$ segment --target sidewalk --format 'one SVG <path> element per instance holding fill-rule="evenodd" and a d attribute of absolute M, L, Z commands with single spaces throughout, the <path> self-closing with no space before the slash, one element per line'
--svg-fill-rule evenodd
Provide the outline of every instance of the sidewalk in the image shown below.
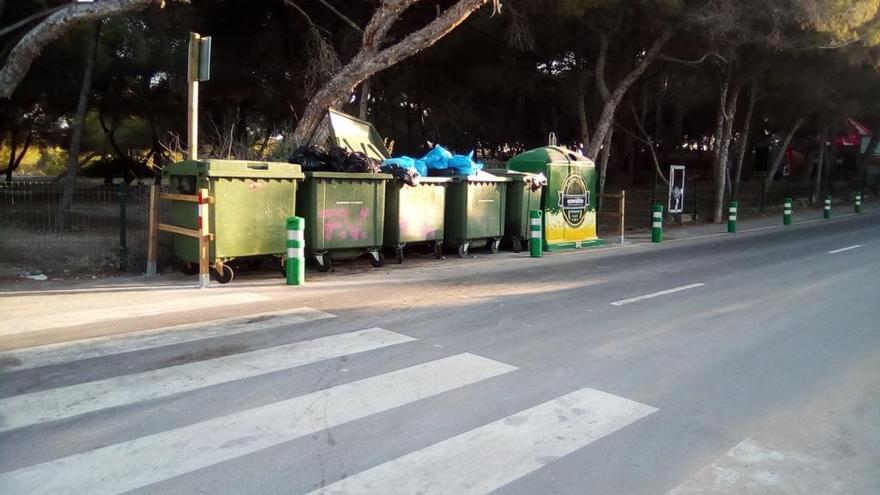
<path fill-rule="evenodd" d="M 409 257 L 403 265 L 390 264 L 381 269 L 372 269 L 366 259 L 340 264 L 333 273 L 308 272 L 306 286 L 289 288 L 277 271 L 244 272 L 228 285 L 213 283 L 206 291 L 195 288 L 195 278 L 177 273 L 148 278 L 141 276 L 81 281 L 24 281 L 12 289 L 0 289 L 0 351 L 85 339 L 99 339 L 111 336 L 190 324 L 209 326 L 238 319 L 247 324 L 290 311 L 346 312 L 352 315 L 404 310 L 413 307 L 455 305 L 462 301 L 497 294 L 530 293 L 557 289 L 579 281 L 523 275 L 523 270 L 540 263 L 550 272 L 556 266 L 578 260 L 589 262 L 626 252 L 650 248 L 650 231 L 627 232 L 625 244 L 621 246 L 617 237 L 607 233 L 605 247 L 548 253 L 539 261 L 530 258 L 528 252 L 491 255 L 477 251 L 467 259 L 452 257 L 439 261 L 427 255 Z M 664 248 L 669 249 L 668 243 L 714 237 L 732 236 L 774 229 L 795 228 L 799 225 L 835 220 L 856 215 L 838 206 L 832 220 L 822 220 L 822 208 L 795 211 L 792 226 L 782 226 L 782 214 L 747 218 L 739 222 L 737 234 L 726 234 L 726 224 L 701 224 L 669 227 L 664 231 Z M 864 215 L 876 215 L 880 210 L 880 201 L 865 205 Z"/>
<path fill-rule="evenodd" d="M 669 241 L 702 238 L 709 236 L 727 234 L 727 220 L 719 224 L 711 223 L 697 223 L 681 225 L 664 222 L 663 241 Z M 768 207 L 764 214 L 740 211 L 738 214 L 737 233 L 743 233 L 784 227 L 782 210 L 780 206 Z M 792 215 L 792 225 L 814 222 L 823 220 L 823 206 L 799 207 L 795 205 Z M 651 228 L 638 228 L 631 231 L 628 229 L 625 234 L 625 242 L 632 243 L 651 242 Z M 832 219 L 855 215 L 853 205 L 835 204 L 832 211 Z M 880 200 L 870 200 L 863 203 L 863 215 L 880 209 Z M 607 244 L 619 244 L 619 240 L 615 233 L 606 234 L 605 240 Z"/>

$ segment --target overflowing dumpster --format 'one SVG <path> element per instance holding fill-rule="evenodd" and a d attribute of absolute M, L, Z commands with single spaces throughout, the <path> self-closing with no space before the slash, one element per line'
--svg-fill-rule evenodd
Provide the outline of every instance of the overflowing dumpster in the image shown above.
<path fill-rule="evenodd" d="M 507 190 L 505 204 L 505 216 L 504 239 L 509 242 L 511 249 L 515 252 L 520 252 L 524 244 L 528 242 L 530 237 L 530 223 L 529 214 L 530 210 L 541 210 L 541 206 L 543 187 L 538 178 L 543 179 L 543 174 L 535 174 L 502 169 L 491 169 L 486 171 L 494 175 L 508 178 Z"/>
<path fill-rule="evenodd" d="M 234 273 L 228 262 L 239 257 L 258 261 L 260 257 L 275 256 L 281 259 L 286 249 L 285 218 L 294 215 L 298 181 L 304 177 L 298 165 L 269 162 L 208 159 L 175 163 L 165 168 L 163 174 L 171 194 L 197 195 L 200 188 L 207 188 L 215 203 L 210 206 L 209 229 L 213 236 L 209 249 L 209 260 L 220 283 L 232 281 Z M 181 262 L 184 273 L 195 274 L 198 270 L 198 239 L 174 233 L 172 242 L 174 253 Z M 196 230 L 198 221 L 197 208 L 193 202 L 173 201 L 170 205 L 171 223 L 182 227 Z"/>
<path fill-rule="evenodd" d="M 417 183 L 410 185 L 399 179 L 388 180 L 385 186 L 384 224 L 381 244 L 388 248 L 393 249 L 397 263 L 403 263 L 405 246 L 418 243 L 431 243 L 436 257 L 442 257 L 442 245 L 444 237 L 444 215 L 446 200 L 445 189 L 452 182 L 452 178 L 430 177 L 418 177 Z M 370 123 L 331 109 L 329 113 L 331 133 L 331 140 L 335 145 L 352 152 L 360 152 L 372 159 L 385 160 L 390 155 L 377 130 Z"/>
<path fill-rule="evenodd" d="M 553 250 L 577 248 L 602 245 L 603 241 L 597 237 L 596 171 L 594 162 L 587 157 L 566 149 L 554 146 L 547 146 L 527 151 L 512 158 L 507 163 L 507 170 L 532 173 L 543 173 L 547 179 L 547 185 L 544 190 L 541 207 L 543 212 L 544 226 L 543 238 L 545 250 Z"/>
<path fill-rule="evenodd" d="M 493 254 L 498 252 L 500 241 L 504 233 L 505 221 L 505 206 L 508 178 L 494 176 L 487 173 L 482 173 L 476 176 L 454 177 L 446 190 L 446 203 L 444 228 L 445 242 L 457 248 L 459 257 L 466 257 L 471 247 L 488 246 Z"/>
<path fill-rule="evenodd" d="M 419 177 L 417 186 L 409 186 L 398 180 L 389 181 L 386 191 L 384 246 L 394 249 L 396 261 L 402 264 L 404 257 L 404 247 L 408 244 L 431 242 L 435 256 L 439 259 L 443 257 L 442 246 L 444 238 L 444 216 L 446 200 L 446 189 L 453 179 L 438 177 Z"/>

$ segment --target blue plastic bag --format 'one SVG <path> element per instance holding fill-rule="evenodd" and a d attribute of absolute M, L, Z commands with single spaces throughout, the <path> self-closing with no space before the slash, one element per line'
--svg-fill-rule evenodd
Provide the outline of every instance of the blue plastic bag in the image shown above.
<path fill-rule="evenodd" d="M 441 146 L 436 144 L 435 147 L 425 155 L 422 159 L 425 163 L 428 169 L 440 170 L 449 168 L 449 161 L 453 156 L 453 154 Z"/>
<path fill-rule="evenodd" d="M 466 176 L 475 175 L 483 168 L 483 163 L 478 163 L 473 161 L 474 151 L 472 151 L 466 155 L 454 155 L 448 162 L 450 168 L 454 170 L 457 174 Z"/>

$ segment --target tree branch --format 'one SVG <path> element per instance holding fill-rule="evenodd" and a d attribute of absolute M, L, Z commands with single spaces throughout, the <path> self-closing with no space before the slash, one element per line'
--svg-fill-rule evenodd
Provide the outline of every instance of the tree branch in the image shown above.
<path fill-rule="evenodd" d="M 694 60 L 690 60 L 682 59 L 666 55 L 660 54 L 657 57 L 658 60 L 680 64 L 694 66 L 702 64 L 705 60 L 711 56 L 717 57 L 724 61 L 727 61 L 721 55 L 714 51 L 703 54 L 700 58 Z"/>
<path fill-rule="evenodd" d="M 378 44 L 388 31 L 401 12 L 419 0 L 385 0 L 367 26 L 360 52 L 312 97 L 297 125 L 293 138 L 296 143 L 304 144 L 312 141 L 329 107 L 334 107 L 350 94 L 358 85 L 371 76 L 418 52 L 431 46 L 463 22 L 474 12 L 485 4 L 488 0 L 460 0 L 424 27 L 408 35 L 398 42 L 382 50 L 378 50 Z"/>
<path fill-rule="evenodd" d="M 22 19 L 4 28 L 0 29 L 0 37 L 1 37 L 37 19 L 47 16 L 66 7 L 64 6 L 59 6 L 36 13 Z"/>
<path fill-rule="evenodd" d="M 640 138 L 631 133 L 631 135 L 640 141 L 646 144 L 650 152 L 655 170 L 664 183 L 669 184 L 668 180 L 664 175 L 660 167 L 659 159 L 658 159 L 653 141 L 650 136 L 644 128 L 638 116 L 634 105 L 630 104 L 630 108 L 633 119 L 639 131 L 645 138 Z"/>
<path fill-rule="evenodd" d="M 144 9 L 152 5 L 164 6 L 165 0 L 104 0 L 99 2 L 71 4 L 53 13 L 25 34 L 11 50 L 0 72 L 0 98 L 9 98 L 27 73 L 32 63 L 45 47 L 68 31 L 77 23 L 92 20 L 97 20 L 127 12 Z"/>
<path fill-rule="evenodd" d="M 320 30 L 328 34 L 332 34 L 329 31 L 316 24 L 311 18 L 305 10 L 300 7 L 295 3 L 291 0 L 283 0 L 284 3 L 298 11 L 309 24 L 311 26 L 316 29 Z"/>
<path fill-rule="evenodd" d="M 603 33 L 600 33 L 600 46 L 597 58 L 596 69 L 595 74 L 598 90 L 603 101 L 607 101 L 611 96 L 605 78 L 605 71 L 607 59 L 607 53 L 609 44 L 607 36 Z"/>
<path fill-rule="evenodd" d="M 325 0 L 317 0 L 324 6 L 335 14 L 357 31 L 363 34 L 364 30 L 356 23 L 351 19 L 338 10 Z"/>

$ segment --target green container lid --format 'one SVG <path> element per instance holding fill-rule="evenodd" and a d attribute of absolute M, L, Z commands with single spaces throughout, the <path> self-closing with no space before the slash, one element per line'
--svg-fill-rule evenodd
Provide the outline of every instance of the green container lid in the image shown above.
<path fill-rule="evenodd" d="M 315 171 L 313 172 L 305 172 L 304 174 L 307 179 L 313 178 L 320 179 L 361 180 L 390 180 L 394 177 L 390 174 L 374 173 L 359 173 L 333 172 Z"/>
<path fill-rule="evenodd" d="M 329 111 L 330 135 L 331 141 L 337 146 L 352 152 L 360 152 L 371 158 L 381 161 L 389 158 L 390 154 L 378 132 L 372 124 L 347 114 L 331 109 Z"/>
<path fill-rule="evenodd" d="M 553 146 L 546 146 L 524 152 L 510 159 L 507 163 L 507 168 L 513 170 L 537 173 L 546 171 L 546 164 L 553 163 L 594 165 L 594 162 L 587 157 L 575 152 L 561 147 Z"/>
<path fill-rule="evenodd" d="M 485 173 L 477 176 L 455 176 L 451 177 L 452 181 L 458 183 L 466 182 L 471 183 L 495 183 L 508 182 L 512 180 L 506 177 L 502 177 L 491 175 L 493 174 Z"/>
<path fill-rule="evenodd" d="M 300 165 L 287 163 L 238 160 L 222 160 L 208 159 L 206 160 L 189 160 L 176 163 L 165 168 L 163 174 L 167 176 L 194 176 L 250 178 L 275 178 L 300 179 L 304 178 Z"/>

